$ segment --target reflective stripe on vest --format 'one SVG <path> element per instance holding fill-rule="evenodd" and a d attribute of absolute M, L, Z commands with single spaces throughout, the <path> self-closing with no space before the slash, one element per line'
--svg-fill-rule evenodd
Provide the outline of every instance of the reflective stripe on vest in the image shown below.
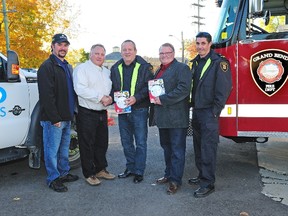
<path fill-rule="evenodd" d="M 131 96 L 133 96 L 135 92 L 135 89 L 138 75 L 139 69 L 141 65 L 137 62 L 136 63 L 134 69 L 133 69 L 131 82 L 130 91 Z M 123 84 L 123 67 L 122 63 L 118 66 L 120 77 L 121 86 L 121 90 L 122 92 Z"/>
<path fill-rule="evenodd" d="M 199 80 L 201 79 L 204 74 L 211 63 L 211 59 L 209 58 L 206 62 L 201 72 Z M 192 97 L 193 84 L 193 80 L 191 84 L 191 89 L 190 100 L 189 100 L 191 103 Z M 196 62 L 196 66 L 198 66 L 198 62 L 196 60 L 195 64 Z"/>
<path fill-rule="evenodd" d="M 199 79 L 201 79 L 204 74 L 211 63 L 211 59 L 209 58 L 206 62 L 203 68 Z"/>
<path fill-rule="evenodd" d="M 209 58 L 206 62 L 203 68 L 202 69 L 199 80 L 201 79 L 204 74 L 211 63 L 211 59 Z M 196 60 L 195 64 L 196 62 L 196 66 L 198 66 L 198 62 Z M 193 83 L 192 81 L 191 90 L 193 87 Z"/>

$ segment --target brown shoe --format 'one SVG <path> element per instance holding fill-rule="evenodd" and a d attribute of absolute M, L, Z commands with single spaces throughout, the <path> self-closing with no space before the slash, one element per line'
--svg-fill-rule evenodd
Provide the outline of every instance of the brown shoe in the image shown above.
<path fill-rule="evenodd" d="M 86 177 L 86 182 L 92 186 L 96 186 L 100 184 L 102 182 L 95 176 L 93 175 L 91 176 L 87 178 Z"/>
<path fill-rule="evenodd" d="M 164 177 L 160 177 L 162 178 L 158 178 L 156 181 L 157 184 L 163 184 L 168 183 L 168 178 Z"/>
<path fill-rule="evenodd" d="M 167 189 L 167 194 L 170 195 L 175 194 L 177 191 L 179 187 L 178 186 L 175 182 L 169 182 L 169 185 Z"/>
<path fill-rule="evenodd" d="M 102 170 L 96 174 L 97 179 L 98 178 L 102 178 L 107 180 L 111 180 L 115 179 L 115 175 L 111 174 L 105 169 Z"/>

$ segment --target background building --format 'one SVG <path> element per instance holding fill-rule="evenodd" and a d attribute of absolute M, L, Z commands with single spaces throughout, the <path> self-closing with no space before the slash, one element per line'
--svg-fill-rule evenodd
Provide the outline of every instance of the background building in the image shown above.
<path fill-rule="evenodd" d="M 109 69 L 113 66 L 112 65 L 122 58 L 120 51 L 120 48 L 118 46 L 114 46 L 113 48 L 113 52 L 109 54 L 106 55 L 105 60 L 103 65 Z"/>

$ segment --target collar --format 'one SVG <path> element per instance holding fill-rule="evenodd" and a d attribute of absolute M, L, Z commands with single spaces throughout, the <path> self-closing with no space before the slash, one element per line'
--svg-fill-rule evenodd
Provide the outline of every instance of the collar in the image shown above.
<path fill-rule="evenodd" d="M 165 65 L 161 64 L 160 66 L 160 70 L 166 70 L 173 62 L 173 61 Z"/>
<path fill-rule="evenodd" d="M 202 59 L 198 54 L 197 58 L 197 61 L 207 61 L 211 56 L 211 49 L 208 54 L 204 57 Z"/>
<path fill-rule="evenodd" d="M 60 59 L 54 54 L 51 55 L 54 57 L 58 64 L 63 65 L 68 64 L 68 62 L 64 59 L 63 61 Z"/>
<path fill-rule="evenodd" d="M 130 67 L 134 67 L 136 64 L 136 57 L 132 62 L 131 64 L 127 65 L 125 63 L 123 59 L 122 58 L 122 63 L 123 67 L 129 68 Z"/>
<path fill-rule="evenodd" d="M 95 64 L 89 59 L 88 61 L 90 65 L 91 65 L 97 69 L 97 70 L 102 71 L 103 71 L 103 66 L 99 66 Z"/>
<path fill-rule="evenodd" d="M 200 58 L 199 53 L 198 56 L 197 54 L 195 58 L 190 61 L 192 63 L 196 61 L 197 63 L 197 61 L 200 62 L 198 61 L 203 60 L 207 61 L 208 59 L 209 58 L 213 56 L 212 52 L 213 54 L 213 50 L 211 49 L 209 53 L 203 58 Z"/>

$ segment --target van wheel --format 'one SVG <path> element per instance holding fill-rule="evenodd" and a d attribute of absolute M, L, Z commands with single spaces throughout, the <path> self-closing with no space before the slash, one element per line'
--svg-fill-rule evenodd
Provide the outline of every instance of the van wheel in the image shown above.
<path fill-rule="evenodd" d="M 71 138 L 69 152 L 69 160 L 70 168 L 73 169 L 80 167 L 81 163 L 80 156 L 79 144 L 78 141 L 77 136 L 72 136 Z"/>
<path fill-rule="evenodd" d="M 80 156 L 79 146 L 78 142 L 77 137 L 71 137 L 70 145 L 69 150 L 69 164 L 71 169 L 74 169 L 80 167 L 81 163 Z M 45 164 L 44 155 L 44 148 L 41 148 L 41 155 L 42 155 L 41 159 Z"/>

